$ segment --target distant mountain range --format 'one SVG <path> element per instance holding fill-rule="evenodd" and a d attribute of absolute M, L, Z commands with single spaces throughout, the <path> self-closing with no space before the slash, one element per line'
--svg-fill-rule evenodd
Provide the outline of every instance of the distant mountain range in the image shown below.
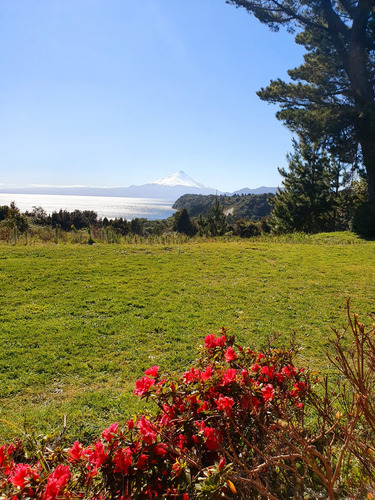
<path fill-rule="evenodd" d="M 132 197 L 135 198 L 157 198 L 167 200 L 174 201 L 184 194 L 200 194 L 204 195 L 211 194 L 224 194 L 228 195 L 239 194 L 252 194 L 275 193 L 277 188 L 263 186 L 259 188 L 255 189 L 244 188 L 232 193 L 228 192 L 224 193 L 195 181 L 183 171 L 179 171 L 169 176 L 162 178 L 150 183 L 137 186 L 133 185 L 126 187 L 107 188 L 101 187 L 82 187 L 32 186 L 24 188 L 11 188 L 0 187 L 0 193 L 19 194 L 40 194 L 86 196 Z"/>

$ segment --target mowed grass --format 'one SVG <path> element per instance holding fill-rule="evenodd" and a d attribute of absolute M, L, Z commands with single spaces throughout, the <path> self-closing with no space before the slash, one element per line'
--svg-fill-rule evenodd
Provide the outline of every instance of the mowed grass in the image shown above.
<path fill-rule="evenodd" d="M 292 241 L 277 239 L 253 241 L 201 241 L 176 245 L 39 245 L 0 246 L 0 418 L 21 428 L 26 427 L 42 432 L 59 432 L 67 415 L 67 438 L 90 440 L 113 421 L 124 421 L 144 406 L 132 393 L 134 383 L 147 367 L 157 364 L 164 370 L 185 370 L 197 356 L 205 335 L 216 332 L 223 326 L 228 327 L 240 343 L 260 348 L 273 333 L 279 333 L 278 345 L 287 346 L 294 331 L 302 350 L 303 363 L 324 370 L 329 369 L 325 355 L 331 326 L 340 327 L 346 323 L 345 300 L 350 297 L 353 311 L 360 313 L 366 323 L 366 313 L 375 313 L 375 242 L 363 242 L 351 235 L 323 235 Z M 0 441 L 21 432 L 0 422 Z"/>

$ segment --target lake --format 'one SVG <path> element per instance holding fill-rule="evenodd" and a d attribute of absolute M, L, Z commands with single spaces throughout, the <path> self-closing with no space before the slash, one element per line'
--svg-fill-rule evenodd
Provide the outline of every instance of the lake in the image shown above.
<path fill-rule="evenodd" d="M 136 218 L 145 218 L 151 220 L 169 218 L 175 211 L 172 207 L 173 202 L 169 200 L 142 198 L 114 197 L 88 196 L 26 194 L 18 194 L 0 193 L 0 205 L 9 205 L 13 200 L 21 212 L 32 211 L 35 206 L 43 208 L 48 214 L 61 209 L 70 211 L 79 210 L 93 210 L 98 214 L 98 218 L 105 218 L 112 219 L 121 217 L 128 220 Z"/>

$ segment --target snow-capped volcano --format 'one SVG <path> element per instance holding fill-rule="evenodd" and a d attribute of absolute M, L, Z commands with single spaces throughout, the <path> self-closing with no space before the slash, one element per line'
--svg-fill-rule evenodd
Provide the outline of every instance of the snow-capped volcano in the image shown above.
<path fill-rule="evenodd" d="M 182 171 L 179 171 L 169 176 L 164 177 L 153 182 L 150 184 L 154 184 L 162 186 L 182 186 L 198 188 L 206 188 L 208 187 L 193 180 L 189 175 Z"/>

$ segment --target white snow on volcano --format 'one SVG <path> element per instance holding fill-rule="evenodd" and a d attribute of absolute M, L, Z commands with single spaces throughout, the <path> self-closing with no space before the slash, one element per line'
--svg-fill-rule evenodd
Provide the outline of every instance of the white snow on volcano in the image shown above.
<path fill-rule="evenodd" d="M 189 175 L 182 171 L 179 171 L 169 176 L 164 177 L 153 182 L 150 184 L 155 184 L 163 186 L 185 186 L 199 188 L 206 188 L 208 187 L 193 180 Z"/>

